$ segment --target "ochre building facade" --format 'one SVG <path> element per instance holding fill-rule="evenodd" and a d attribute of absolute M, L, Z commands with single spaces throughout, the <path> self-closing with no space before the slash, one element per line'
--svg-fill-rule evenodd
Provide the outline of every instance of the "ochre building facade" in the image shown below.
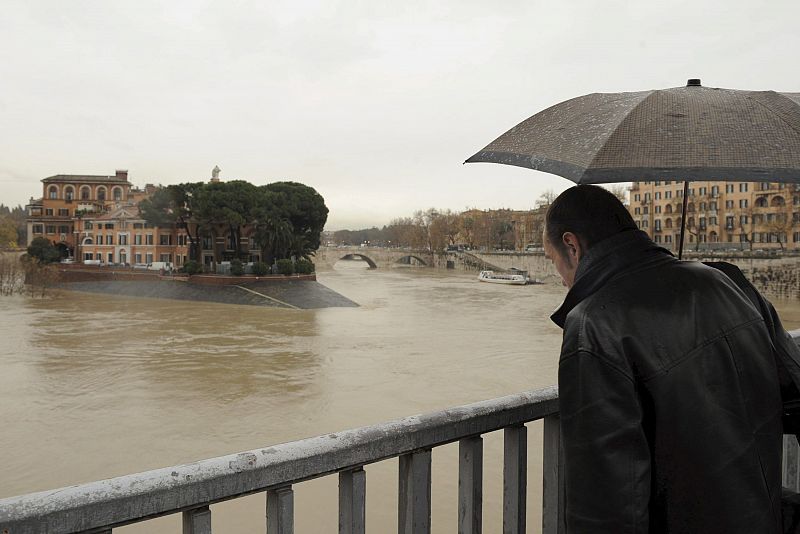
<path fill-rule="evenodd" d="M 689 183 L 684 250 L 770 250 L 775 249 L 800 250 L 800 185 L 794 184 L 751 182 L 700 181 Z M 640 229 L 646 231 L 655 242 L 673 250 L 678 248 L 682 216 L 684 181 L 646 181 L 633 183 L 630 191 L 629 210 Z"/>

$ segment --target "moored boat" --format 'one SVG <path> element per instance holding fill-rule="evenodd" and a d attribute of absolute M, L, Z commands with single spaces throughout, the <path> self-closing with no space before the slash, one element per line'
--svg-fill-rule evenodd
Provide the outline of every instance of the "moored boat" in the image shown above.
<path fill-rule="evenodd" d="M 524 285 L 528 283 L 527 273 L 524 271 L 518 271 L 511 273 L 499 273 L 489 270 L 484 270 L 479 273 L 478 280 L 483 282 L 514 285 Z"/>

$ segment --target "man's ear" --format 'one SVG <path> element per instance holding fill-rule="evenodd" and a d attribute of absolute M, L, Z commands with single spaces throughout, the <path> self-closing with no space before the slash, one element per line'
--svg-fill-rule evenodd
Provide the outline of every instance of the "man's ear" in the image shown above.
<path fill-rule="evenodd" d="M 571 232 L 565 232 L 562 236 L 562 242 L 569 257 L 573 259 L 577 263 L 581 258 L 585 251 L 583 245 L 577 235 Z"/>

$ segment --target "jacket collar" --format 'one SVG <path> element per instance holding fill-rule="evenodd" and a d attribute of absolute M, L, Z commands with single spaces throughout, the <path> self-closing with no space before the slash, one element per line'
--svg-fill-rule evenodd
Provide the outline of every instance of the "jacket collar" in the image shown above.
<path fill-rule="evenodd" d="M 568 314 L 574 307 L 597 291 L 616 275 L 633 267 L 640 267 L 652 260 L 665 259 L 666 255 L 672 257 L 671 252 L 653 243 L 647 234 L 640 230 L 622 232 L 597 243 L 583 255 L 577 267 L 574 284 L 567 294 L 563 303 L 551 316 L 551 320 L 563 329 Z"/>

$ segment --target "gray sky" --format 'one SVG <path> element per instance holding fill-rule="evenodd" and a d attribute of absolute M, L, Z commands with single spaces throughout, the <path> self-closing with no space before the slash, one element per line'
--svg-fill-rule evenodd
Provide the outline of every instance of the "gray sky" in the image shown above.
<path fill-rule="evenodd" d="M 330 208 L 328 229 L 384 224 L 422 208 L 529 208 L 545 189 L 559 191 L 571 185 L 565 179 L 525 169 L 488 164 L 461 165 L 462 161 L 519 121 L 559 101 L 592 92 L 631 91 L 683 85 L 689 77 L 701 77 L 705 86 L 800 91 L 798 62 L 800 1 L 711 1 L 632 2 L 556 0 L 546 1 L 299 1 L 65 1 L 3 0 L 0 26 L 0 203 L 15 205 L 41 195 L 40 179 L 55 174 L 113 174 L 115 169 L 127 169 L 134 185 L 208 179 L 211 169 L 219 164 L 224 179 L 246 179 L 258 185 L 288 178 L 316 187 Z"/>

